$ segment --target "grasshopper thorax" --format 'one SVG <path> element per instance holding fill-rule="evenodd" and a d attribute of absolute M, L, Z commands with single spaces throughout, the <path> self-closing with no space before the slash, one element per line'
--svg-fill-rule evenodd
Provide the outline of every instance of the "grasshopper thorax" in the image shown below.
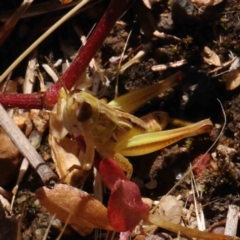
<path fill-rule="evenodd" d="M 72 134 L 76 136 L 82 135 L 94 138 L 100 138 L 105 137 L 111 133 L 116 127 L 117 121 L 117 114 L 109 107 L 105 104 L 100 102 L 97 98 L 86 92 L 82 91 L 78 92 L 74 91 L 75 92 L 70 94 L 66 100 L 66 104 L 64 109 L 63 118 L 64 125 L 67 130 Z"/>

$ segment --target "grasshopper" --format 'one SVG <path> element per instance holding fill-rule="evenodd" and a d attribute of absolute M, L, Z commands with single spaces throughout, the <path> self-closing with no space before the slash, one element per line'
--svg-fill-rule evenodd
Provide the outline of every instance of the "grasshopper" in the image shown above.
<path fill-rule="evenodd" d="M 131 177 L 133 171 L 132 166 L 124 156 L 136 156 L 146 154 L 163 148 L 184 138 L 208 132 L 212 127 L 212 122 L 208 119 L 176 129 L 163 131 L 161 130 L 167 125 L 168 119 L 168 114 L 159 111 L 151 113 L 140 118 L 130 114 L 147 101 L 174 86 L 178 85 L 178 77 L 182 74 L 178 72 L 169 78 L 145 88 L 137 90 L 119 97 L 107 104 L 102 102 L 87 92 L 75 90 L 67 94 L 64 89 L 60 90 L 60 96 L 57 107 L 58 111 L 62 118 L 63 125 L 69 133 L 76 137 L 82 135 L 86 144 L 86 149 L 83 170 L 89 170 L 92 166 L 94 158 L 95 150 L 103 157 L 108 157 L 114 159 L 127 174 L 127 178 Z"/>

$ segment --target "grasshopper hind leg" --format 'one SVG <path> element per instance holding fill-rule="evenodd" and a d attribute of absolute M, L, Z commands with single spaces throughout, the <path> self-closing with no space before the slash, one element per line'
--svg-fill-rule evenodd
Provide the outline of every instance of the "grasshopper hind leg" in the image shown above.
<path fill-rule="evenodd" d="M 115 153 L 114 156 L 114 161 L 118 162 L 117 163 L 122 169 L 124 171 L 127 173 L 126 176 L 128 180 L 131 178 L 133 172 L 133 168 L 131 163 L 129 162 L 127 158 L 126 158 L 120 154 L 119 153 Z"/>

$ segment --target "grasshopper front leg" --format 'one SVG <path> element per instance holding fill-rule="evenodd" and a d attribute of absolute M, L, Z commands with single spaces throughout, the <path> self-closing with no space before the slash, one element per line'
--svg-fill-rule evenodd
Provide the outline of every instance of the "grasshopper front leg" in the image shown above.
<path fill-rule="evenodd" d="M 90 138 L 90 140 L 87 138 L 83 138 L 85 139 L 86 149 L 86 150 L 83 162 L 83 168 L 85 171 L 89 171 L 91 168 L 93 164 L 95 152 L 95 147 L 94 143 Z"/>

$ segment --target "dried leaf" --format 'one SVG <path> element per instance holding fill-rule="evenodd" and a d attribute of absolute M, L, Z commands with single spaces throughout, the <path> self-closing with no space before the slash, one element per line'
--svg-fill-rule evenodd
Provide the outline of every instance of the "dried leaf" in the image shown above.
<path fill-rule="evenodd" d="M 202 54 L 201 54 L 205 62 L 210 65 L 221 66 L 221 62 L 219 56 L 213 51 L 209 48 L 210 47 L 205 46 L 203 51 Z"/>
<path fill-rule="evenodd" d="M 240 66 L 239 68 L 232 70 L 225 75 L 226 79 L 226 89 L 229 90 L 233 90 L 239 86 L 240 84 Z"/>
<path fill-rule="evenodd" d="M 72 228 L 82 236 L 86 236 L 91 234 L 93 232 L 93 228 L 83 227 L 76 225 L 71 225 Z"/>
<path fill-rule="evenodd" d="M 57 109 L 57 107 L 60 108 L 64 108 L 64 105 L 59 103 L 53 108 L 54 113 L 56 110 L 57 112 L 57 114 L 54 114 L 50 115 L 49 124 L 50 135 L 54 137 L 58 143 L 61 139 L 62 139 L 67 135 L 68 131 L 64 128 L 62 119 L 63 119 L 62 115 L 63 111 L 63 109 Z"/>
<path fill-rule="evenodd" d="M 81 165 L 77 156 L 79 155 L 79 151 L 78 146 L 75 141 L 65 138 L 59 142 L 57 142 L 50 134 L 48 139 L 50 147 L 51 147 L 52 157 L 56 165 L 56 170 L 60 178 L 65 177 L 64 180 L 67 183 L 73 186 L 75 186 L 79 185 L 81 177 L 82 177 L 83 173 L 81 169 Z M 76 169 L 71 170 L 71 168 L 75 165 Z"/>
<path fill-rule="evenodd" d="M 36 109 L 32 109 L 30 112 L 30 117 L 32 120 L 34 125 L 38 131 L 38 132 L 43 133 L 46 129 L 48 127 L 49 119 L 49 113 L 48 113 L 45 111 L 41 111 Z"/>
<path fill-rule="evenodd" d="M 160 201 L 158 210 L 158 214 L 159 214 L 161 218 L 174 223 L 179 224 L 180 224 L 182 215 L 183 203 L 183 202 L 176 199 L 176 197 L 169 195 L 167 196 L 163 196 Z"/>
<path fill-rule="evenodd" d="M 109 223 L 107 216 L 107 210 L 103 204 L 84 191 L 78 189 L 67 185 L 60 184 L 56 184 L 54 188 L 52 189 L 45 187 L 40 188 L 35 191 L 36 196 L 40 201 L 43 206 L 52 214 L 56 214 L 57 218 L 64 222 L 66 222 L 69 216 L 71 216 L 68 222 L 71 225 L 76 225 L 81 227 L 96 228 L 100 228 L 108 230 L 113 230 Z"/>
<path fill-rule="evenodd" d="M 190 2 L 194 3 L 201 6 L 214 6 L 222 2 L 224 0 L 190 0 Z"/>
<path fill-rule="evenodd" d="M 12 159 L 17 157 L 19 153 L 19 151 L 15 145 L 13 143 L 5 131 L 0 126 L 0 140 L 1 144 L 0 153 L 0 159 Z"/>
<path fill-rule="evenodd" d="M 60 178 L 65 177 L 64 181 L 69 184 L 73 186 L 79 185 L 82 175 L 81 164 L 79 160 L 80 158 L 80 151 L 77 143 L 73 140 L 69 139 L 65 136 L 67 132 L 63 126 L 61 120 L 61 116 L 57 115 L 51 115 L 50 118 L 49 127 L 50 131 L 48 139 L 51 149 L 52 157 L 56 165 L 56 170 Z M 72 170 L 68 173 L 68 171 L 74 166 L 76 166 L 76 169 Z"/>
<path fill-rule="evenodd" d="M 5 186 L 10 182 L 12 181 L 15 176 L 16 178 L 16 173 L 20 164 L 21 160 L 18 156 L 19 154 L 19 150 L 18 150 L 4 130 L 0 126 L 0 140 L 1 144 L 0 149 L 0 186 Z"/>
<path fill-rule="evenodd" d="M 24 130 L 25 135 L 28 136 L 29 136 L 32 131 L 33 127 L 32 122 L 31 120 L 28 112 L 25 112 L 21 114 L 16 114 L 13 116 L 13 120 L 16 124 L 21 130 Z"/>

